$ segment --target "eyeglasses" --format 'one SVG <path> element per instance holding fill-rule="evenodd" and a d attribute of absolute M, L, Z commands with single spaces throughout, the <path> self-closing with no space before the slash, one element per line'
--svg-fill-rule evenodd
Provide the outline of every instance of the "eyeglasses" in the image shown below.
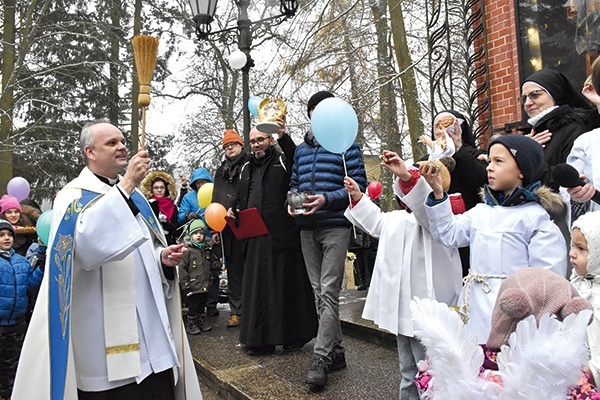
<path fill-rule="evenodd" d="M 241 144 L 237 142 L 230 142 L 232 143 L 228 143 L 224 145 L 223 144 L 223 149 L 228 150 L 226 149 L 234 148 L 239 145 Z"/>
<path fill-rule="evenodd" d="M 165 190 L 165 186 L 156 186 L 151 188 L 154 190 Z"/>
<path fill-rule="evenodd" d="M 537 90 L 533 90 L 527 94 L 526 95 L 522 95 L 517 98 L 519 104 L 524 105 L 526 104 L 527 98 L 532 99 L 530 100 L 534 101 L 547 92 L 543 89 L 539 89 Z"/>
<path fill-rule="evenodd" d="M 253 139 L 248 142 L 253 146 L 257 144 L 260 145 L 262 145 L 264 141 L 268 139 L 267 137 L 259 137 L 255 140 Z"/>

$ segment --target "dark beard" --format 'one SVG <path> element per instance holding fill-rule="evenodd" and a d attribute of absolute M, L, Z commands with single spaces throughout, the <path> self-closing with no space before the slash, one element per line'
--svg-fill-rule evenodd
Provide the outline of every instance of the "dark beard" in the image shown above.
<path fill-rule="evenodd" d="M 269 155 L 272 153 L 272 147 L 269 145 L 260 155 L 255 153 L 254 152 L 254 156 L 255 158 L 260 160 Z"/>

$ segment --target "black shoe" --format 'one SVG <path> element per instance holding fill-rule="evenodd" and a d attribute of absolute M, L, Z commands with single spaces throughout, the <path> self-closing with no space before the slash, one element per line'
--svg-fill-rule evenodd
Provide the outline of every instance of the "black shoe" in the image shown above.
<path fill-rule="evenodd" d="M 248 347 L 248 354 L 251 356 L 256 356 L 269 355 L 274 353 L 275 351 L 275 346 L 267 345 L 263 346 L 260 346 Z"/>
<path fill-rule="evenodd" d="M 283 348 L 285 351 L 292 352 L 300 350 L 307 342 L 303 341 L 300 341 L 285 345 L 284 344 Z"/>
<path fill-rule="evenodd" d="M 329 365 L 327 371 L 330 372 L 345 368 L 346 366 L 345 352 L 333 350 L 329 355 L 332 361 Z"/>
<path fill-rule="evenodd" d="M 209 316 L 217 316 L 219 315 L 219 311 L 215 308 L 210 308 L 209 310 L 208 308 L 206 314 Z"/>
<path fill-rule="evenodd" d="M 186 318 L 186 322 L 185 326 L 186 332 L 192 335 L 196 335 L 202 332 L 198 325 L 199 320 L 198 316 L 193 316 L 187 315 Z"/>
<path fill-rule="evenodd" d="M 357 288 L 358 291 L 366 290 L 367 288 L 368 287 L 364 284 L 360 284 Z"/>
<path fill-rule="evenodd" d="M 327 362 L 323 357 L 319 356 L 315 356 L 312 361 L 311 365 L 305 379 L 305 383 L 315 386 L 325 386 L 327 379 L 326 368 L 327 370 Z"/>

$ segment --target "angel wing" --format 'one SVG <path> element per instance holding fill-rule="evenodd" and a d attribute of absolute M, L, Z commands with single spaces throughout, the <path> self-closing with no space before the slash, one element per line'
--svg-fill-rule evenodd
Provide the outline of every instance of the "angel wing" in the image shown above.
<path fill-rule="evenodd" d="M 456 312 L 452 310 L 445 304 L 429 299 L 420 299 L 415 297 L 411 302 L 413 329 L 414 334 L 423 344 L 426 348 L 429 366 L 428 372 L 432 377 L 429 388 L 425 394 L 427 399 L 452 400 L 470 400 L 483 399 L 490 400 L 497 399 L 499 394 L 499 386 L 495 383 L 477 378 L 484 359 L 483 349 L 478 345 L 475 335 L 469 333 Z"/>
<path fill-rule="evenodd" d="M 591 316 L 591 310 L 585 310 L 577 314 L 572 314 L 566 317 L 562 323 L 548 314 L 542 316 L 538 328 L 534 317 L 530 316 L 518 324 L 516 331 L 509 337 L 509 346 L 503 346 L 498 356 L 499 373 L 503 381 L 504 387 L 502 399 L 521 400 L 539 399 L 548 400 L 566 400 L 569 389 L 576 385 L 581 374 L 581 369 L 587 361 L 586 336 L 586 329 Z"/>

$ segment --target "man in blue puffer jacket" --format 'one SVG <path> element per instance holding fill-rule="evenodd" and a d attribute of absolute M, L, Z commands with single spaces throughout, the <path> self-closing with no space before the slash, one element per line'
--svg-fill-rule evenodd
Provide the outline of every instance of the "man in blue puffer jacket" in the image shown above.
<path fill-rule="evenodd" d="M 306 384 L 323 387 L 327 380 L 327 373 L 346 366 L 344 349 L 341 345 L 342 335 L 339 317 L 339 296 L 345 272 L 345 261 L 350 235 L 350 223 L 343 214 L 349 204 L 349 197 L 344 188 L 343 179 L 345 174 L 342 155 L 329 152 L 318 144 L 311 130 L 305 136 L 304 142 L 298 146 L 295 152 L 290 187 L 290 191 L 307 191 L 311 193 L 304 204 L 307 210 L 304 214 L 295 216 L 296 224 L 300 227 L 302 251 L 304 257 L 308 275 L 317 300 L 319 319 L 318 332 L 314 348 L 314 356 L 306 378 Z M 363 192 L 366 188 L 367 183 L 363 160 L 359 146 L 354 142 L 344 155 L 349 176 L 357 182 Z M 308 114 L 310 118 L 314 109 L 319 102 L 335 95 L 325 90 L 313 95 L 308 102 Z"/>
<path fill-rule="evenodd" d="M 43 272 L 40 268 L 32 269 L 28 260 L 15 252 L 12 248 L 15 232 L 11 223 L 0 218 L 0 355 L 0 398 L 10 398 L 19 357 L 27 328 L 26 319 L 29 303 L 27 291 L 39 287 L 43 277 Z"/>

